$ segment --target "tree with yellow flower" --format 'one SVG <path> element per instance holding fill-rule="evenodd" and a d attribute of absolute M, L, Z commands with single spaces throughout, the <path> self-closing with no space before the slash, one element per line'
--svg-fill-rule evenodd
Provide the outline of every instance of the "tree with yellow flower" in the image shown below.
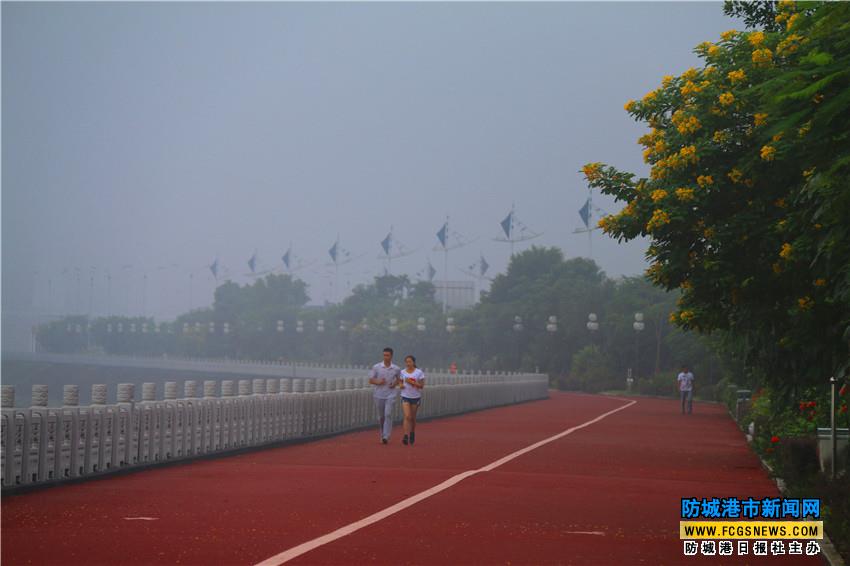
<path fill-rule="evenodd" d="M 815 381 L 850 367 L 850 132 L 850 3 L 807 3 L 803 10 L 794 3 L 728 3 L 725 7 L 759 28 L 753 31 L 730 31 L 695 48 L 705 65 L 663 79 L 660 87 L 626 109 L 634 118 L 652 126 L 652 135 L 641 138 L 650 172 L 647 179 L 595 162 L 587 183 L 627 204 L 631 214 L 611 216 L 602 221 L 606 233 L 621 241 L 648 235 L 652 240 L 647 256 L 655 268 L 648 274 L 656 285 L 683 292 L 678 312 L 672 318 L 680 327 L 706 332 L 720 331 L 746 347 L 743 353 L 753 369 L 784 384 Z"/>

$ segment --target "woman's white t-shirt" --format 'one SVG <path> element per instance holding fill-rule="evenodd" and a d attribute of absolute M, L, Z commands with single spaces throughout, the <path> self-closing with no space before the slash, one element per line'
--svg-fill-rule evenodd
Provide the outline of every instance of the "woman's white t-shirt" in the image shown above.
<path fill-rule="evenodd" d="M 406 369 L 401 370 L 400 375 L 403 385 L 401 396 L 411 399 L 416 399 L 421 398 L 421 390 L 411 385 L 404 380 L 411 378 L 421 384 L 425 378 L 424 372 L 420 368 L 415 368 L 412 373 L 408 373 Z"/>

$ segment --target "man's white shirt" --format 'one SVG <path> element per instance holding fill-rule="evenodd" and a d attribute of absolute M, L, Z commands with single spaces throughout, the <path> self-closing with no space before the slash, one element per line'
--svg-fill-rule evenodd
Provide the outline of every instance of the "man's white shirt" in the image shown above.
<path fill-rule="evenodd" d="M 397 389 L 392 386 L 395 380 L 400 375 L 400 367 L 392 363 L 386 367 L 382 361 L 374 365 L 371 370 L 369 376 L 372 379 L 384 379 L 385 383 L 381 385 L 374 385 L 373 397 L 377 399 L 387 399 L 395 397 L 397 393 Z"/>

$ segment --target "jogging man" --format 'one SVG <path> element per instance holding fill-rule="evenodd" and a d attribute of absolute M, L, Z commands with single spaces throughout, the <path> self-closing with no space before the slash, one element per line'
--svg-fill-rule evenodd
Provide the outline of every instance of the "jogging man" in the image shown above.
<path fill-rule="evenodd" d="M 689 370 L 688 365 L 683 365 L 677 379 L 681 400 L 681 408 L 682 414 L 685 414 L 687 406 L 687 413 L 692 414 L 693 383 L 694 379 L 694 375 Z"/>
<path fill-rule="evenodd" d="M 374 385 L 373 397 L 379 418 L 379 423 L 382 443 L 387 445 L 392 429 L 392 418 L 393 408 L 397 395 L 397 387 L 400 382 L 400 368 L 392 363 L 393 349 L 388 347 L 383 349 L 383 361 L 374 365 L 369 373 L 369 383 Z"/>

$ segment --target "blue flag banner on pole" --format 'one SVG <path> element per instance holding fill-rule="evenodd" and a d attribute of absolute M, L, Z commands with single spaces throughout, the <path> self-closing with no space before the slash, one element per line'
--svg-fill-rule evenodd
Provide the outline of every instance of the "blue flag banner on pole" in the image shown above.
<path fill-rule="evenodd" d="M 389 255 L 390 251 L 391 241 L 391 234 L 390 232 L 381 243 L 382 248 L 383 248 L 386 255 Z"/>
<path fill-rule="evenodd" d="M 215 278 L 217 279 L 218 271 L 218 259 L 216 259 L 209 267 L 210 270 Z"/>
<path fill-rule="evenodd" d="M 442 246 L 446 248 L 447 237 L 447 233 L 448 221 L 442 227 L 436 234 Z"/>
<path fill-rule="evenodd" d="M 501 226 L 506 235 L 507 239 L 511 237 L 511 233 L 513 216 L 513 211 L 501 222 Z"/>
<path fill-rule="evenodd" d="M 337 262 L 337 254 L 338 242 L 335 242 L 333 246 L 330 248 L 328 252 L 333 262 Z"/>
<path fill-rule="evenodd" d="M 252 255 L 248 262 L 248 264 L 253 274 L 255 272 L 256 260 L 256 254 Z"/>
<path fill-rule="evenodd" d="M 589 228 L 590 210 L 590 199 L 588 199 L 578 212 L 583 222 L 587 228 Z"/>
<path fill-rule="evenodd" d="M 480 257 L 480 272 L 481 276 L 484 276 L 489 268 L 489 265 L 484 258 L 482 254 Z"/>
<path fill-rule="evenodd" d="M 289 269 L 290 267 L 290 256 L 291 250 L 287 250 L 287 251 L 282 257 L 283 262 L 286 268 Z"/>

